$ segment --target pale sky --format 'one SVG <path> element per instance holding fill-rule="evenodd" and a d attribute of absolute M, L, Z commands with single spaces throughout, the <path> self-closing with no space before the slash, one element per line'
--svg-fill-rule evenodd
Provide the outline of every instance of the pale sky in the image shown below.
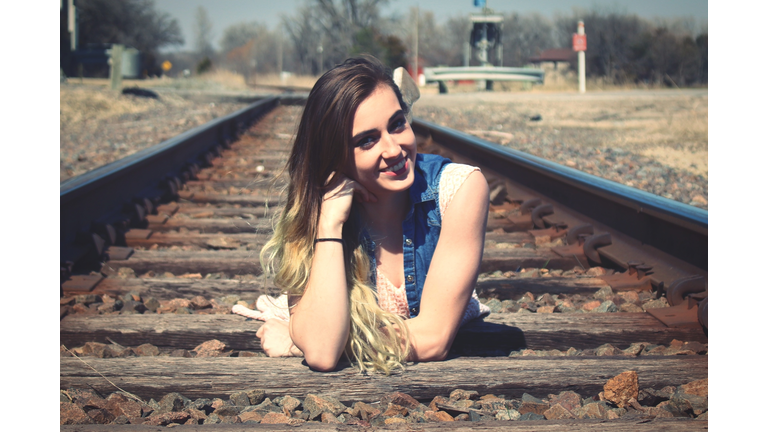
<path fill-rule="evenodd" d="M 304 4 L 306 0 L 155 0 L 156 9 L 168 13 L 179 21 L 187 45 L 172 50 L 188 50 L 193 45 L 195 12 L 198 6 L 204 6 L 213 24 L 214 45 L 217 49 L 224 28 L 240 22 L 259 21 L 274 29 L 280 22 L 283 15 L 292 16 L 296 8 Z M 537 12 L 549 18 L 555 13 L 570 14 L 574 7 L 585 9 L 597 6 L 620 12 L 635 13 L 644 18 L 694 18 L 697 30 L 708 23 L 708 0 L 486 0 L 486 5 L 495 11 L 504 13 L 513 12 L 526 13 Z M 384 16 L 395 14 L 406 15 L 411 7 L 419 6 L 420 10 L 432 11 L 437 21 L 442 22 L 453 16 L 479 12 L 480 8 L 474 7 L 474 0 L 391 0 L 389 5 L 381 9 Z"/>

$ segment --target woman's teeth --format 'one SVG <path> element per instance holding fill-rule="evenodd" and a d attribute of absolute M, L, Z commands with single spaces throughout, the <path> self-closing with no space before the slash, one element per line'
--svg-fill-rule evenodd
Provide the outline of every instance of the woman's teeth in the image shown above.
<path fill-rule="evenodd" d="M 385 170 L 385 171 L 394 172 L 400 171 L 400 170 L 404 168 L 407 159 L 405 158 L 403 158 L 403 160 L 397 164 Z"/>

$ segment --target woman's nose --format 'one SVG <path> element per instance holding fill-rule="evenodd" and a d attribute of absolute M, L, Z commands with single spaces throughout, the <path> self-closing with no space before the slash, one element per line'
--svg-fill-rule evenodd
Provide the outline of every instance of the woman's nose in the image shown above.
<path fill-rule="evenodd" d="M 382 139 L 384 146 L 383 157 L 395 157 L 401 155 L 401 149 L 396 136 L 388 133 L 383 135 Z"/>

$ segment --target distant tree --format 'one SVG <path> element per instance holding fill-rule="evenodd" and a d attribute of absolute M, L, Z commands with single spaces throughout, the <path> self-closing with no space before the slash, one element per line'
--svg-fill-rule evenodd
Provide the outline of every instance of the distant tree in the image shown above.
<path fill-rule="evenodd" d="M 184 40 L 177 20 L 169 15 L 155 10 L 154 0 L 79 0 L 77 3 L 78 11 L 79 41 L 80 47 L 89 44 L 121 44 L 136 48 L 143 54 L 144 70 L 149 74 L 160 74 L 157 58 L 159 49 L 163 47 L 183 44 Z"/>
<path fill-rule="evenodd" d="M 211 21 L 205 8 L 200 6 L 196 9 L 195 18 L 195 49 L 200 58 L 206 58 L 210 59 L 214 51 L 212 44 L 213 37 L 212 30 L 213 26 Z"/>
<path fill-rule="evenodd" d="M 557 47 L 554 35 L 554 28 L 551 21 L 539 14 L 535 13 L 522 15 L 517 13 L 505 14 L 502 33 L 503 55 L 503 66 L 521 67 L 529 63 L 529 59 L 538 55 L 544 50 Z"/>
<path fill-rule="evenodd" d="M 245 76 L 246 80 L 254 73 L 272 73 L 277 71 L 277 66 L 279 53 L 278 47 L 280 43 L 277 34 L 270 32 L 265 24 L 255 21 L 234 24 L 224 29 L 222 38 L 220 42 L 221 50 L 225 57 L 225 63 Z"/>
<path fill-rule="evenodd" d="M 307 0 L 304 6 L 298 9 L 295 17 L 284 17 L 284 22 L 296 54 L 301 60 L 303 70 L 316 74 L 324 70 L 319 64 L 318 46 L 323 46 L 323 65 L 338 64 L 362 46 L 367 38 L 374 40 L 371 31 L 380 33 L 379 29 L 381 22 L 378 6 L 387 4 L 390 0 Z"/>

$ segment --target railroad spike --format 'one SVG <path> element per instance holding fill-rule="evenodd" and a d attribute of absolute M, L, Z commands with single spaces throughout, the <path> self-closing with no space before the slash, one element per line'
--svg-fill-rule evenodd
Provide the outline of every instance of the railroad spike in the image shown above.
<path fill-rule="evenodd" d="M 539 229 L 546 229 L 546 224 L 543 219 L 544 216 L 554 214 L 554 210 L 552 204 L 540 204 L 534 208 L 531 212 L 532 221 L 535 227 Z"/>
<path fill-rule="evenodd" d="M 533 208 L 534 208 L 541 204 L 541 199 L 537 198 L 532 198 L 527 200 L 522 203 L 519 209 L 521 214 L 526 214 L 531 212 Z"/>
<path fill-rule="evenodd" d="M 602 261 L 597 250 L 599 247 L 606 246 L 612 244 L 612 241 L 610 233 L 601 233 L 587 238 L 584 244 L 584 253 L 589 259 L 598 264 L 602 264 Z"/>
<path fill-rule="evenodd" d="M 569 229 L 566 238 L 566 244 L 575 244 L 578 242 L 580 234 L 586 234 L 591 235 L 595 232 L 591 224 L 583 224 L 585 225 L 580 225 Z"/>
<path fill-rule="evenodd" d="M 678 279 L 671 283 L 667 291 L 667 301 L 672 306 L 678 305 L 684 302 L 685 298 L 692 294 L 706 292 L 708 288 L 708 281 L 706 277 L 699 275 L 695 275 L 689 277 Z"/>

